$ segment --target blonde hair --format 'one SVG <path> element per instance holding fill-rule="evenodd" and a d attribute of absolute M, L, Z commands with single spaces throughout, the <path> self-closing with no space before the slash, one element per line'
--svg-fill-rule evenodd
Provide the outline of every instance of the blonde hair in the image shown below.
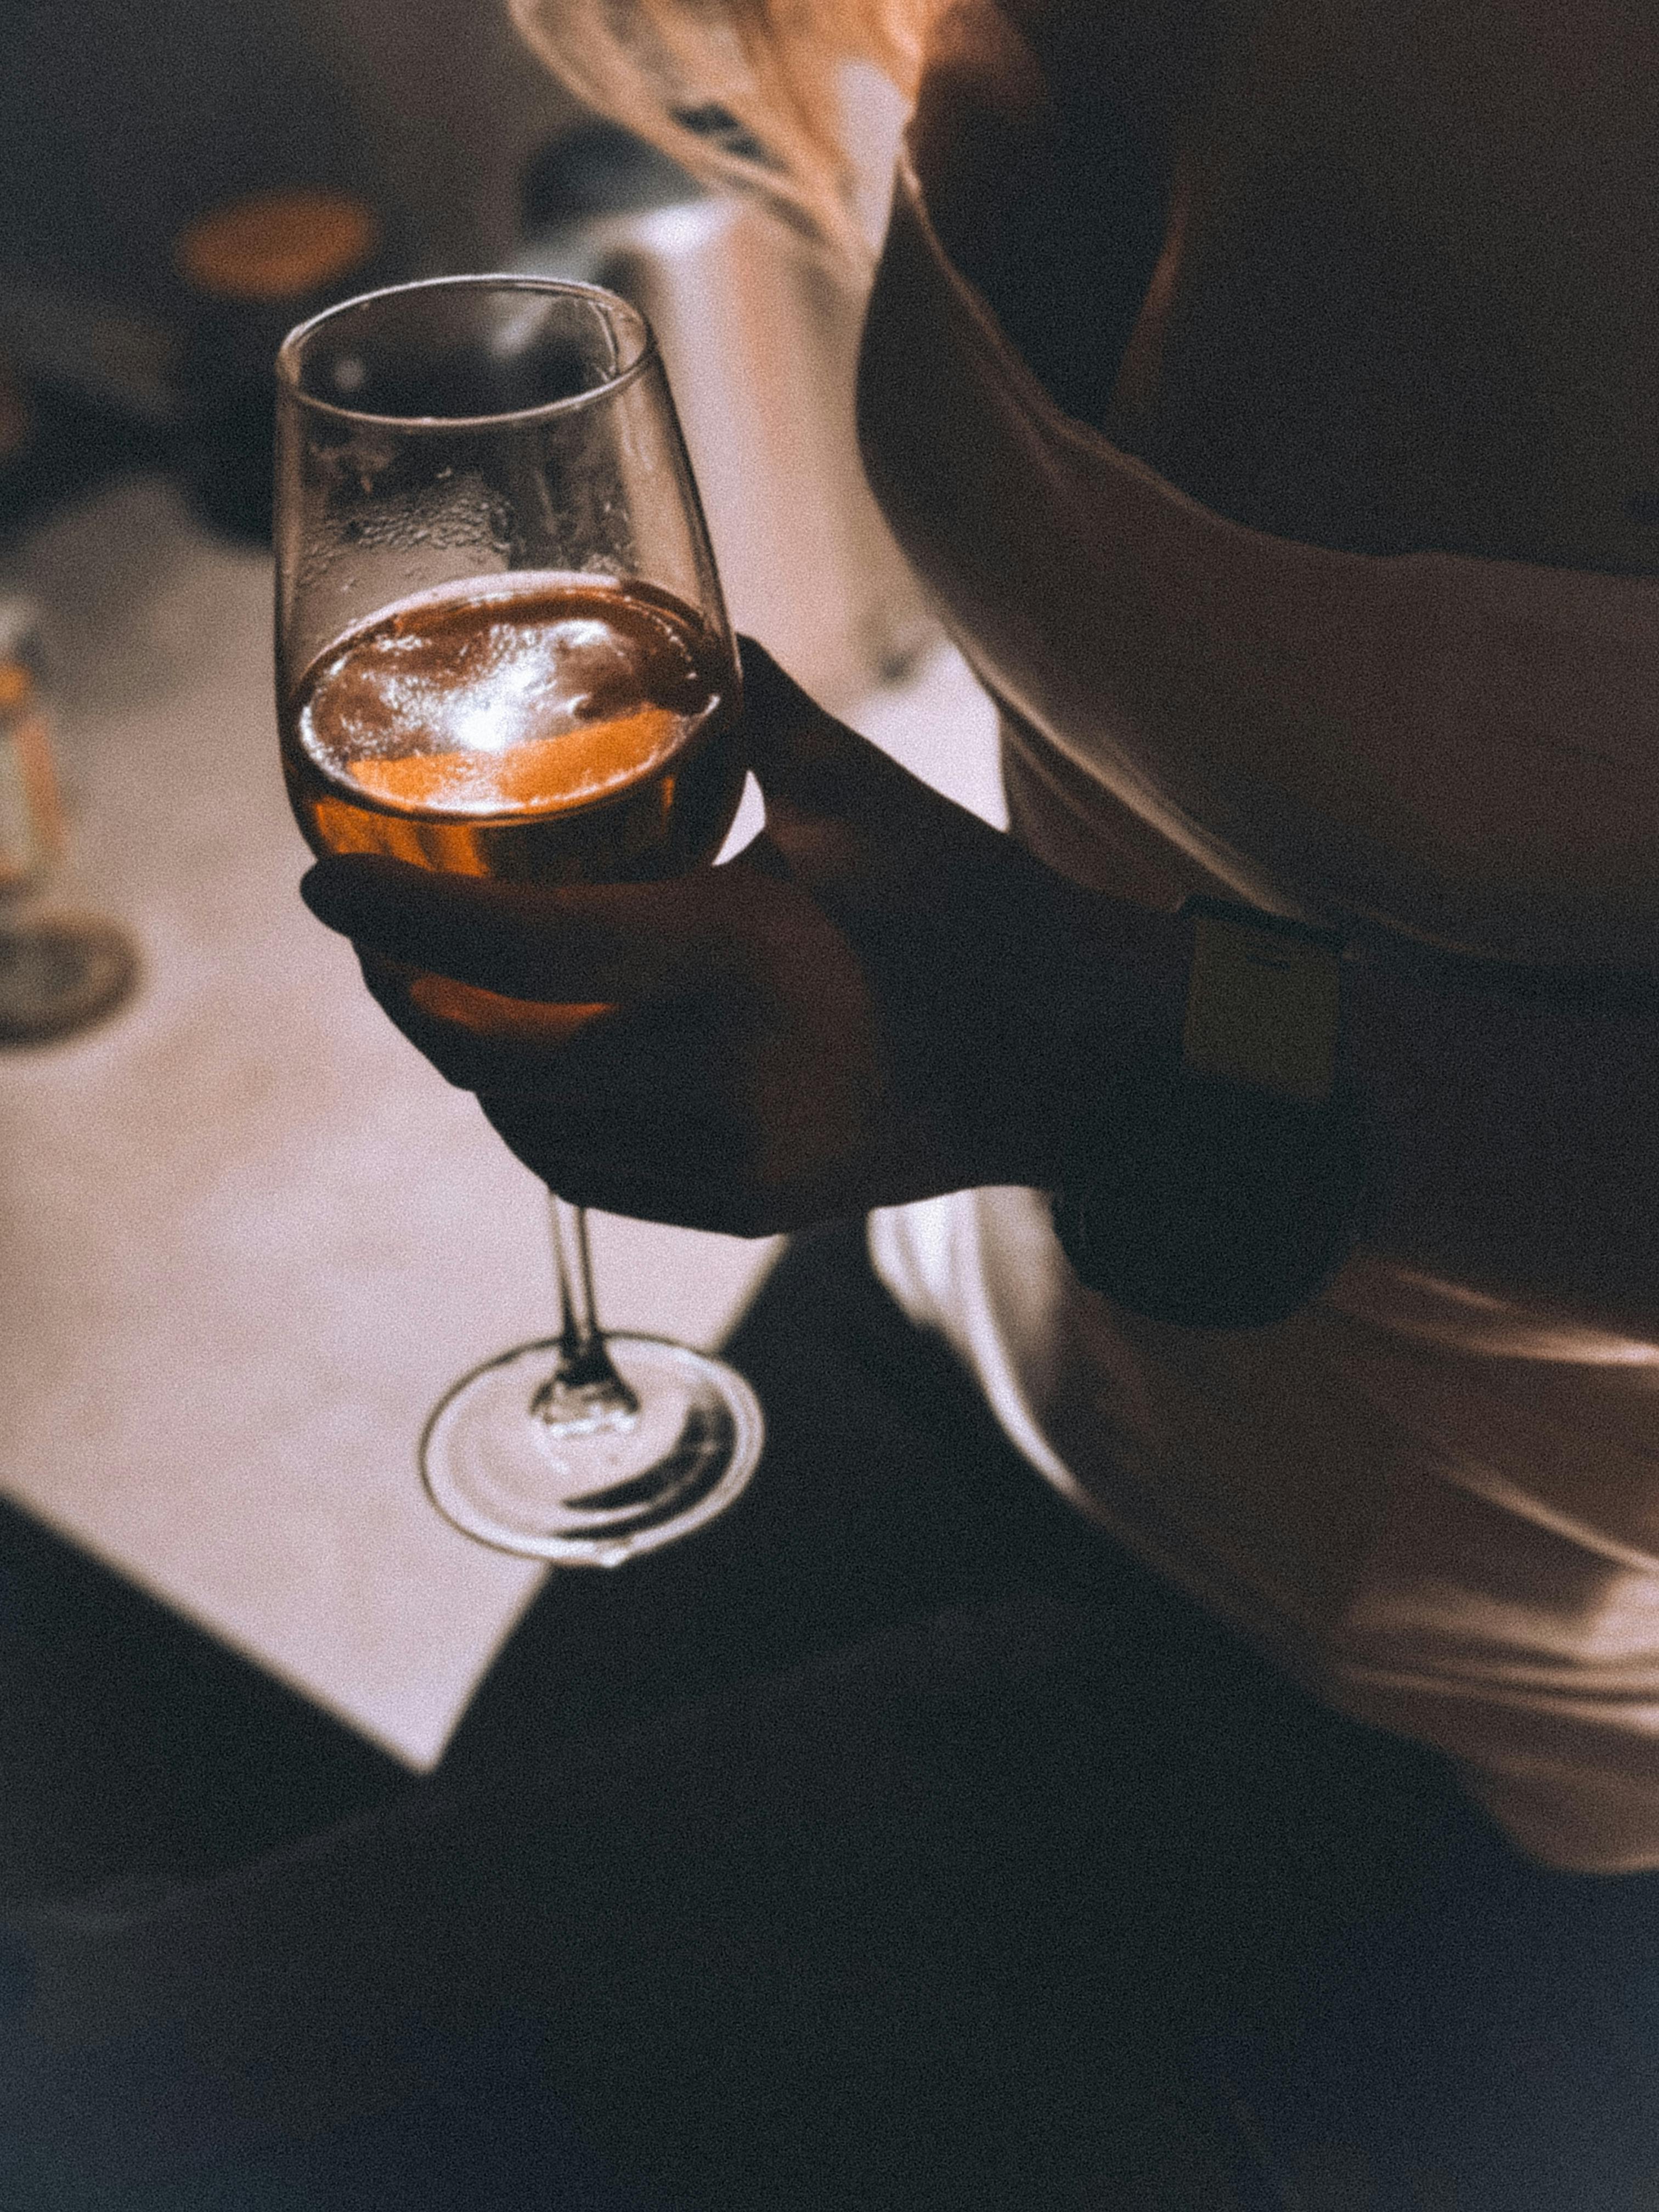
<path fill-rule="evenodd" d="M 848 64 L 872 64 L 906 97 L 915 92 L 927 30 L 944 0 L 508 0 L 514 19 L 527 42 L 582 100 L 659 146 L 704 180 L 757 191 L 778 211 L 854 264 L 867 257 L 868 246 L 857 216 L 858 173 L 843 132 L 843 76 Z"/>

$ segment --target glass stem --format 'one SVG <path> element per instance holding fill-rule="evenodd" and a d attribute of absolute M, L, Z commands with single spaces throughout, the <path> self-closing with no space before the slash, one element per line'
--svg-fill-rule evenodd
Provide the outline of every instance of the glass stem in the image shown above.
<path fill-rule="evenodd" d="M 591 1251 L 585 1210 L 550 1194 L 550 1222 L 560 1309 L 558 1366 L 532 1401 L 532 1412 L 551 1426 L 572 1431 L 630 1425 L 639 1412 L 637 1398 L 616 1370 L 598 1321 L 593 1292 Z"/>

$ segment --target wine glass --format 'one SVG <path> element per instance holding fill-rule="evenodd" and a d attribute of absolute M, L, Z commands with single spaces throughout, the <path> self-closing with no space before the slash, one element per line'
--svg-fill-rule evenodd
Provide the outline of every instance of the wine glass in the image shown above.
<path fill-rule="evenodd" d="M 0 593 L 0 1046 L 30 1045 L 66 1037 L 107 1015 L 125 999 L 137 976 L 137 948 L 125 931 L 100 916 L 40 911 L 36 902 L 50 884 L 64 853 L 66 839 L 53 763 L 51 707 L 39 611 L 31 600 Z"/>
<path fill-rule="evenodd" d="M 277 689 L 285 776 L 299 825 L 317 853 L 378 853 L 434 870 L 549 884 L 659 878 L 711 861 L 732 822 L 743 785 L 738 664 L 700 507 L 661 363 L 646 319 L 624 300 L 592 286 L 530 277 L 467 276 L 399 286 L 335 306 L 290 333 L 279 352 L 276 500 Z M 456 1382 L 430 1416 L 421 1444 L 422 1474 L 434 1504 L 461 1530 L 498 1548 L 563 1562 L 611 1565 L 701 1527 L 743 1492 L 760 1454 L 763 1419 L 750 1388 L 725 1364 L 678 1343 L 599 1326 L 585 1215 L 552 1197 L 559 1325 L 555 1336 L 504 1352 Z M 437 977 L 416 986 L 426 1003 L 488 1034 L 591 1017 L 603 1009 L 534 1012 Z"/>

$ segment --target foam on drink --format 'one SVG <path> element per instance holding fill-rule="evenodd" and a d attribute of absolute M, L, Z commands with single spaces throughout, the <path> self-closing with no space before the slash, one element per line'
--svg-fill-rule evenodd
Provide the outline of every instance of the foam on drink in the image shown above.
<path fill-rule="evenodd" d="M 300 714 L 300 739 L 319 765 L 392 804 L 446 812 L 488 814 L 584 805 L 660 766 L 686 737 L 688 719 L 708 702 L 691 652 L 678 629 L 649 606 L 589 589 L 592 604 L 572 611 L 568 590 L 550 599 L 520 595 L 493 604 L 470 597 L 405 609 L 359 632 L 320 669 Z"/>
<path fill-rule="evenodd" d="M 732 718 L 731 659 L 690 611 L 663 592 L 588 578 L 532 575 L 467 582 L 402 603 L 338 639 L 306 675 L 289 720 L 285 754 L 296 814 L 319 850 L 381 852 L 430 866 L 520 877 L 670 872 L 701 858 L 708 828 L 676 819 L 711 780 L 688 773 Z M 653 837 L 673 848 L 653 855 Z"/>

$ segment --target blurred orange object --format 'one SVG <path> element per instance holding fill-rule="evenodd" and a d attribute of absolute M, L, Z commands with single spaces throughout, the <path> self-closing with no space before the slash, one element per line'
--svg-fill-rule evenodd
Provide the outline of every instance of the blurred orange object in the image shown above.
<path fill-rule="evenodd" d="M 21 659 L 0 650 L 0 894 L 36 884 L 63 855 L 64 826 L 47 726 L 33 672 Z"/>
<path fill-rule="evenodd" d="M 253 302 L 297 300 L 345 279 L 371 259 L 380 246 L 379 225 L 370 210 L 353 196 L 318 188 L 298 188 L 251 195 L 211 210 L 186 227 L 176 241 L 175 258 L 180 274 L 198 292 L 222 300 Z"/>

